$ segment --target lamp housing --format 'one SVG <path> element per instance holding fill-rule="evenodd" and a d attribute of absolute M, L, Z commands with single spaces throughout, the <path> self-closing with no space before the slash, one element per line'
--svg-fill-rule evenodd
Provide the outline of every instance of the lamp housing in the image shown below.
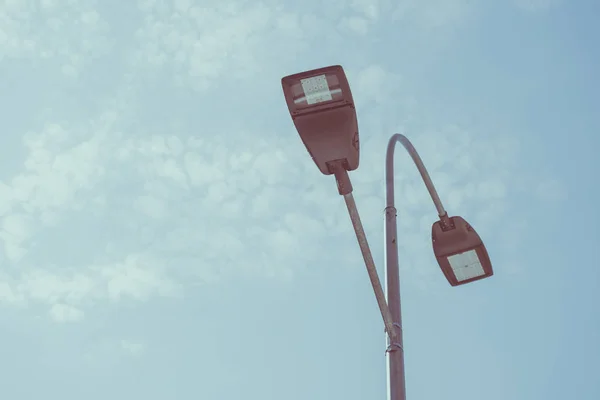
<path fill-rule="evenodd" d="M 351 90 L 343 68 L 337 65 L 322 68 L 287 76 L 282 79 L 282 86 L 287 105 L 294 124 L 304 144 L 315 163 L 323 174 L 329 175 L 334 173 L 331 163 L 335 161 L 341 162 L 343 167 L 348 171 L 355 170 L 359 164 L 359 141 L 357 117 Z"/>
<path fill-rule="evenodd" d="M 442 271 L 450 284 L 455 287 L 493 276 L 493 268 L 487 251 L 481 239 L 473 227 L 461 217 L 455 216 L 435 222 L 432 227 L 432 241 L 435 256 Z"/>

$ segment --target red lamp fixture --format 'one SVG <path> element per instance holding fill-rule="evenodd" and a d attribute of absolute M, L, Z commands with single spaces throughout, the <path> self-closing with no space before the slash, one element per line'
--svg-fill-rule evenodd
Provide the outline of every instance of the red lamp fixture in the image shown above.
<path fill-rule="evenodd" d="M 359 141 L 357 117 L 354 102 L 348 81 L 342 67 L 337 65 L 299 73 L 282 78 L 282 85 L 284 94 L 290 114 L 300 137 L 315 163 L 323 174 L 328 175 L 334 174 L 334 166 L 339 164 L 347 171 L 355 170 L 359 164 Z"/>
<path fill-rule="evenodd" d="M 458 286 L 489 277 L 493 275 L 492 265 L 487 251 L 480 237 L 470 224 L 461 217 L 455 216 L 435 222 L 432 227 L 432 240 L 434 253 L 441 269 L 451 286 Z"/>

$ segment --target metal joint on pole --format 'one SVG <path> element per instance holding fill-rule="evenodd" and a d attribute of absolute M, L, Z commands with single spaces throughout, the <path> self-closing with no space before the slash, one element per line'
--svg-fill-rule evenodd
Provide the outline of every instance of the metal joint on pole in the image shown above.
<path fill-rule="evenodd" d="M 393 218 L 397 217 L 397 209 L 393 206 L 387 206 L 385 209 L 386 218 Z"/>
<path fill-rule="evenodd" d="M 399 350 L 402 351 L 403 351 L 403 346 L 399 343 L 395 342 L 391 344 L 390 344 L 386 350 L 386 353 L 391 353 Z"/>

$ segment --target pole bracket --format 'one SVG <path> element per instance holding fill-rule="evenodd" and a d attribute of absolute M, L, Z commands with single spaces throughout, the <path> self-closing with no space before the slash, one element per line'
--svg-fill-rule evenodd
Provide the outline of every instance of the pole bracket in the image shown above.
<path fill-rule="evenodd" d="M 402 345 L 396 342 L 394 342 L 388 346 L 386 350 L 386 354 L 389 353 L 391 353 L 400 350 L 403 352 L 403 348 Z"/>

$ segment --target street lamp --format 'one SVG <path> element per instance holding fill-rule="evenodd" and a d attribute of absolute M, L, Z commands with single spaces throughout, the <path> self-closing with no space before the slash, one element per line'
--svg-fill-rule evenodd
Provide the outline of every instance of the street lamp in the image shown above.
<path fill-rule="evenodd" d="M 344 197 L 383 319 L 388 337 L 388 396 L 390 400 L 406 400 L 397 238 L 396 209 L 394 203 L 394 170 L 393 159 L 396 142 L 401 142 L 412 158 L 430 194 L 440 218 L 432 225 L 432 243 L 435 256 L 444 275 L 452 287 L 462 285 L 492 276 L 493 270 L 486 248 L 476 231 L 460 216 L 448 217 L 423 162 L 411 142 L 404 135 L 394 134 L 389 141 L 386 156 L 385 258 L 386 262 L 387 302 L 382 288 L 353 196 L 348 171 L 355 170 L 359 163 L 359 143 L 356 111 L 348 82 L 341 66 L 330 66 L 293 75 L 282 78 L 283 91 L 291 116 L 301 138 L 314 161 L 324 175 L 335 175 L 339 193 Z"/>
<path fill-rule="evenodd" d="M 393 327 L 393 322 L 368 244 L 352 193 L 353 189 L 347 172 L 356 169 L 359 163 L 359 150 L 358 127 L 355 107 L 349 85 L 342 66 L 331 66 L 292 75 L 282 78 L 283 91 L 292 119 L 301 138 L 313 160 L 324 175 L 334 174 L 339 192 L 344 197 L 375 294 L 386 328 L 388 335 L 395 337 L 396 331 Z"/>

